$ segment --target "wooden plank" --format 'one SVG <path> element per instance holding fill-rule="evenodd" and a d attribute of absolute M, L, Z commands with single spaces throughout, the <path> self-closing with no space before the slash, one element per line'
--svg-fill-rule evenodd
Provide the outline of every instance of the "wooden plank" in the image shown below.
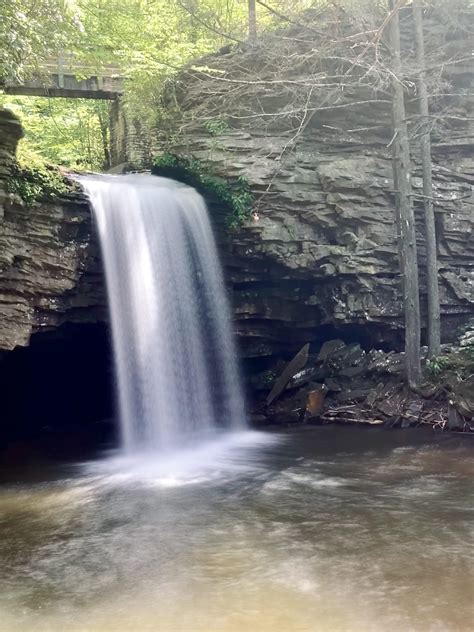
<path fill-rule="evenodd" d="M 48 59 L 43 66 L 42 73 L 21 85 L 11 84 L 4 88 L 5 93 L 15 95 L 51 97 L 114 100 L 123 93 L 123 79 L 120 75 L 118 67 L 110 64 L 104 68 L 104 72 L 100 75 L 90 67 L 76 63 L 70 55 L 64 54 L 59 57 Z M 85 78 L 77 79 L 78 75 Z"/>
<path fill-rule="evenodd" d="M 276 380 L 272 389 L 266 400 L 267 405 L 270 405 L 284 390 L 290 379 L 297 373 L 304 368 L 307 362 L 310 344 L 306 343 L 287 365 L 282 373 L 277 380 Z"/>
<path fill-rule="evenodd" d="M 4 93 L 13 95 L 36 96 L 56 98 L 78 98 L 104 100 L 115 100 L 123 93 L 120 91 L 107 91 L 95 90 L 73 89 L 68 89 L 52 87 L 38 86 L 31 86 L 26 85 L 22 86 L 8 86 L 4 88 Z"/>

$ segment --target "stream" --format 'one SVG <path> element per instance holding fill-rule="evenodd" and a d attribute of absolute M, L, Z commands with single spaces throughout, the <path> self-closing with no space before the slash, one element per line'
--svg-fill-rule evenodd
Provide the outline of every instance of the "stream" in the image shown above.
<path fill-rule="evenodd" d="M 115 631 L 153 632 L 408 632 L 472 630 L 474 585 L 472 538 L 474 524 L 472 438 L 441 435 L 428 431 L 323 427 L 263 433 L 245 432 L 217 440 L 190 454 L 172 454 L 158 463 L 152 457 L 130 461 L 113 453 L 81 463 L 40 461 L 21 472 L 5 464 L 0 471 L 0 619 L 2 632 L 110 632 Z"/>

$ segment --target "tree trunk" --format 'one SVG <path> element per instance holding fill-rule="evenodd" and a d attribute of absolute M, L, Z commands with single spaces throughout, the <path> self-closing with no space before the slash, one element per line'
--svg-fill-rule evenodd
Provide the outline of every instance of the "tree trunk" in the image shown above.
<path fill-rule="evenodd" d="M 100 130 L 102 147 L 103 153 L 103 165 L 106 170 L 110 169 L 112 165 L 111 163 L 110 148 L 110 135 L 109 131 L 110 111 L 107 117 L 104 116 L 104 112 L 100 104 L 96 111 L 97 116 Z"/>
<path fill-rule="evenodd" d="M 429 120 L 429 109 L 427 89 L 425 77 L 425 60 L 422 7 L 422 0 L 413 0 L 413 10 L 415 33 L 416 57 L 418 69 L 418 77 L 417 81 L 420 121 L 422 125 L 422 135 L 420 141 L 420 149 L 422 165 L 426 251 L 427 287 L 428 297 L 428 317 L 427 315 L 429 357 L 434 357 L 440 355 L 440 311 L 438 277 L 437 246 L 435 218 L 433 204 L 432 169 L 431 146 Z"/>
<path fill-rule="evenodd" d="M 394 131 L 394 138 L 392 143 L 394 180 L 396 192 L 396 206 L 398 215 L 400 266 L 402 276 L 403 298 L 405 318 L 405 345 L 407 376 L 410 387 L 417 387 L 421 377 L 420 359 L 420 311 L 417 251 L 414 214 L 412 199 L 409 144 L 405 109 L 403 84 L 401 83 L 402 71 L 400 47 L 400 33 L 398 8 L 394 11 L 394 0 L 389 0 L 389 6 L 393 14 L 388 24 L 392 62 L 392 115 Z"/>
<path fill-rule="evenodd" d="M 257 31 L 256 8 L 256 0 L 248 0 L 249 25 L 249 39 L 251 42 L 255 42 L 257 38 Z"/>

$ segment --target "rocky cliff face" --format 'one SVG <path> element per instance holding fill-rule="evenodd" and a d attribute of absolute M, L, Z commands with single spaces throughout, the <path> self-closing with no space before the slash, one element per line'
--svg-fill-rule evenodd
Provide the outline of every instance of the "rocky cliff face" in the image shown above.
<path fill-rule="evenodd" d="M 214 172 L 231 180 L 244 175 L 256 197 L 255 216 L 238 229 L 224 230 L 220 220 L 221 209 L 212 207 L 234 307 L 235 325 L 243 355 L 261 369 L 276 357 L 290 357 L 304 342 L 318 344 L 331 337 L 392 346 L 401 343 L 403 324 L 390 153 L 390 109 L 385 87 L 356 74 L 337 98 L 334 92 L 321 94 L 322 75 L 344 71 L 331 65 L 332 49 L 307 65 L 294 66 L 287 62 L 302 53 L 291 48 L 297 40 L 307 55 L 314 55 L 314 39 L 287 37 L 279 33 L 264 41 L 259 49 L 226 50 L 202 64 L 215 72 L 190 70 L 178 81 L 173 101 L 179 105 L 171 127 L 182 131 L 165 149 L 198 158 Z M 0 350 L 28 344 L 31 333 L 67 322 L 106 320 L 106 303 L 98 246 L 94 239 L 89 208 L 83 196 L 75 193 L 26 205 L 2 188 L 21 130 L 17 120 L 3 110 L 0 119 Z M 434 102 L 434 169 L 443 326 L 446 339 L 474 313 L 474 183 L 472 70 L 458 54 L 469 49 L 469 33 L 433 21 L 430 32 L 443 56 L 451 60 L 438 74 L 443 92 Z M 420 198 L 418 197 L 420 270 L 424 275 L 424 249 Z M 414 191 L 421 192 L 417 154 L 414 142 Z M 252 85 L 252 99 L 242 100 L 247 94 Z M 422 277 L 423 302 L 427 298 Z M 295 89 L 306 85 L 304 95 Z M 289 104 L 298 113 L 288 114 Z M 164 150 L 163 138 L 155 141 Z"/>
<path fill-rule="evenodd" d="M 402 324 L 401 281 L 397 256 L 397 234 L 390 150 L 391 137 L 389 80 L 380 59 L 387 59 L 383 44 L 374 46 L 366 25 L 337 14 L 318 21 L 268 36 L 255 47 L 228 48 L 183 72 L 166 104 L 174 111 L 172 143 L 161 137 L 161 149 L 197 158 L 215 173 L 230 179 L 246 177 L 256 198 L 257 221 L 252 219 L 230 236 L 225 254 L 233 284 L 237 328 L 247 356 L 264 356 L 296 349 L 299 343 L 319 340 L 335 329 L 350 339 L 400 342 Z M 433 167 L 444 337 L 448 337 L 474 310 L 474 139 L 473 68 L 465 53 L 472 49 L 473 12 L 460 3 L 451 14 L 437 13 L 426 17 L 426 41 L 428 58 L 432 113 Z M 416 117 L 416 94 L 412 88 L 408 101 L 414 165 L 413 181 L 417 214 L 422 301 L 426 303 L 425 265 L 418 142 L 420 128 L 427 123 Z M 402 19 L 407 86 L 414 75 L 411 13 L 407 10 Z"/>
<path fill-rule="evenodd" d="M 106 311 L 101 266 L 96 242 L 91 237 L 92 230 L 90 210 L 84 196 L 72 193 L 53 201 L 41 200 L 26 205 L 19 197 L 8 192 L 7 181 L 18 141 L 22 134 L 20 122 L 8 111 L 0 109 L 0 350 L 10 350 L 17 346 L 27 345 L 33 332 L 60 326 L 64 322 L 89 322 L 105 318 Z"/>
<path fill-rule="evenodd" d="M 385 156 L 365 154 L 342 156 L 328 154 L 328 144 L 319 145 L 314 137 L 313 150 L 318 154 L 310 153 L 309 145 L 283 168 L 270 200 L 260 206 L 258 222 L 250 222 L 233 237 L 231 248 L 233 258 L 231 272 L 235 287 L 235 302 L 241 335 L 249 340 L 254 336 L 262 342 L 256 353 L 268 353 L 283 342 L 310 340 L 322 325 L 353 331 L 353 338 L 368 336 L 374 341 L 394 341 L 402 328 L 401 282 L 397 256 L 396 225 L 391 188 L 391 168 L 389 159 Z M 436 167 L 437 218 L 440 270 L 440 285 L 444 332 L 446 337 L 474 311 L 474 211 L 470 180 L 474 175 L 473 166 L 461 169 L 462 155 L 444 155 Z M 260 175 L 264 184 L 271 170 L 270 159 L 246 168 L 253 181 Z M 424 247 L 421 225 L 419 235 L 420 267 L 422 274 L 422 300 L 426 300 L 424 277 Z M 250 156 L 260 155 L 261 140 L 253 139 Z M 237 154 L 233 146 L 236 136 L 226 144 L 233 157 Z M 251 158 L 240 154 L 241 166 Z"/>

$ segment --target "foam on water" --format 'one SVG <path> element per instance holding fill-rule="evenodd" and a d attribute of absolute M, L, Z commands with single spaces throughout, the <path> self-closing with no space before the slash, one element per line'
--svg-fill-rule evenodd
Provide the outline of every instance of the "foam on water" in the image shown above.
<path fill-rule="evenodd" d="M 95 477 L 97 484 L 135 484 L 156 487 L 177 487 L 213 481 L 223 481 L 230 477 L 256 472 L 260 469 L 261 449 L 280 441 L 276 436 L 248 430 L 218 435 L 211 439 L 203 440 L 200 444 L 181 449 L 173 449 L 160 452 L 158 460 L 155 454 L 151 452 L 126 454 L 120 453 L 112 455 L 107 459 L 86 464 L 86 471 L 89 476 Z"/>

